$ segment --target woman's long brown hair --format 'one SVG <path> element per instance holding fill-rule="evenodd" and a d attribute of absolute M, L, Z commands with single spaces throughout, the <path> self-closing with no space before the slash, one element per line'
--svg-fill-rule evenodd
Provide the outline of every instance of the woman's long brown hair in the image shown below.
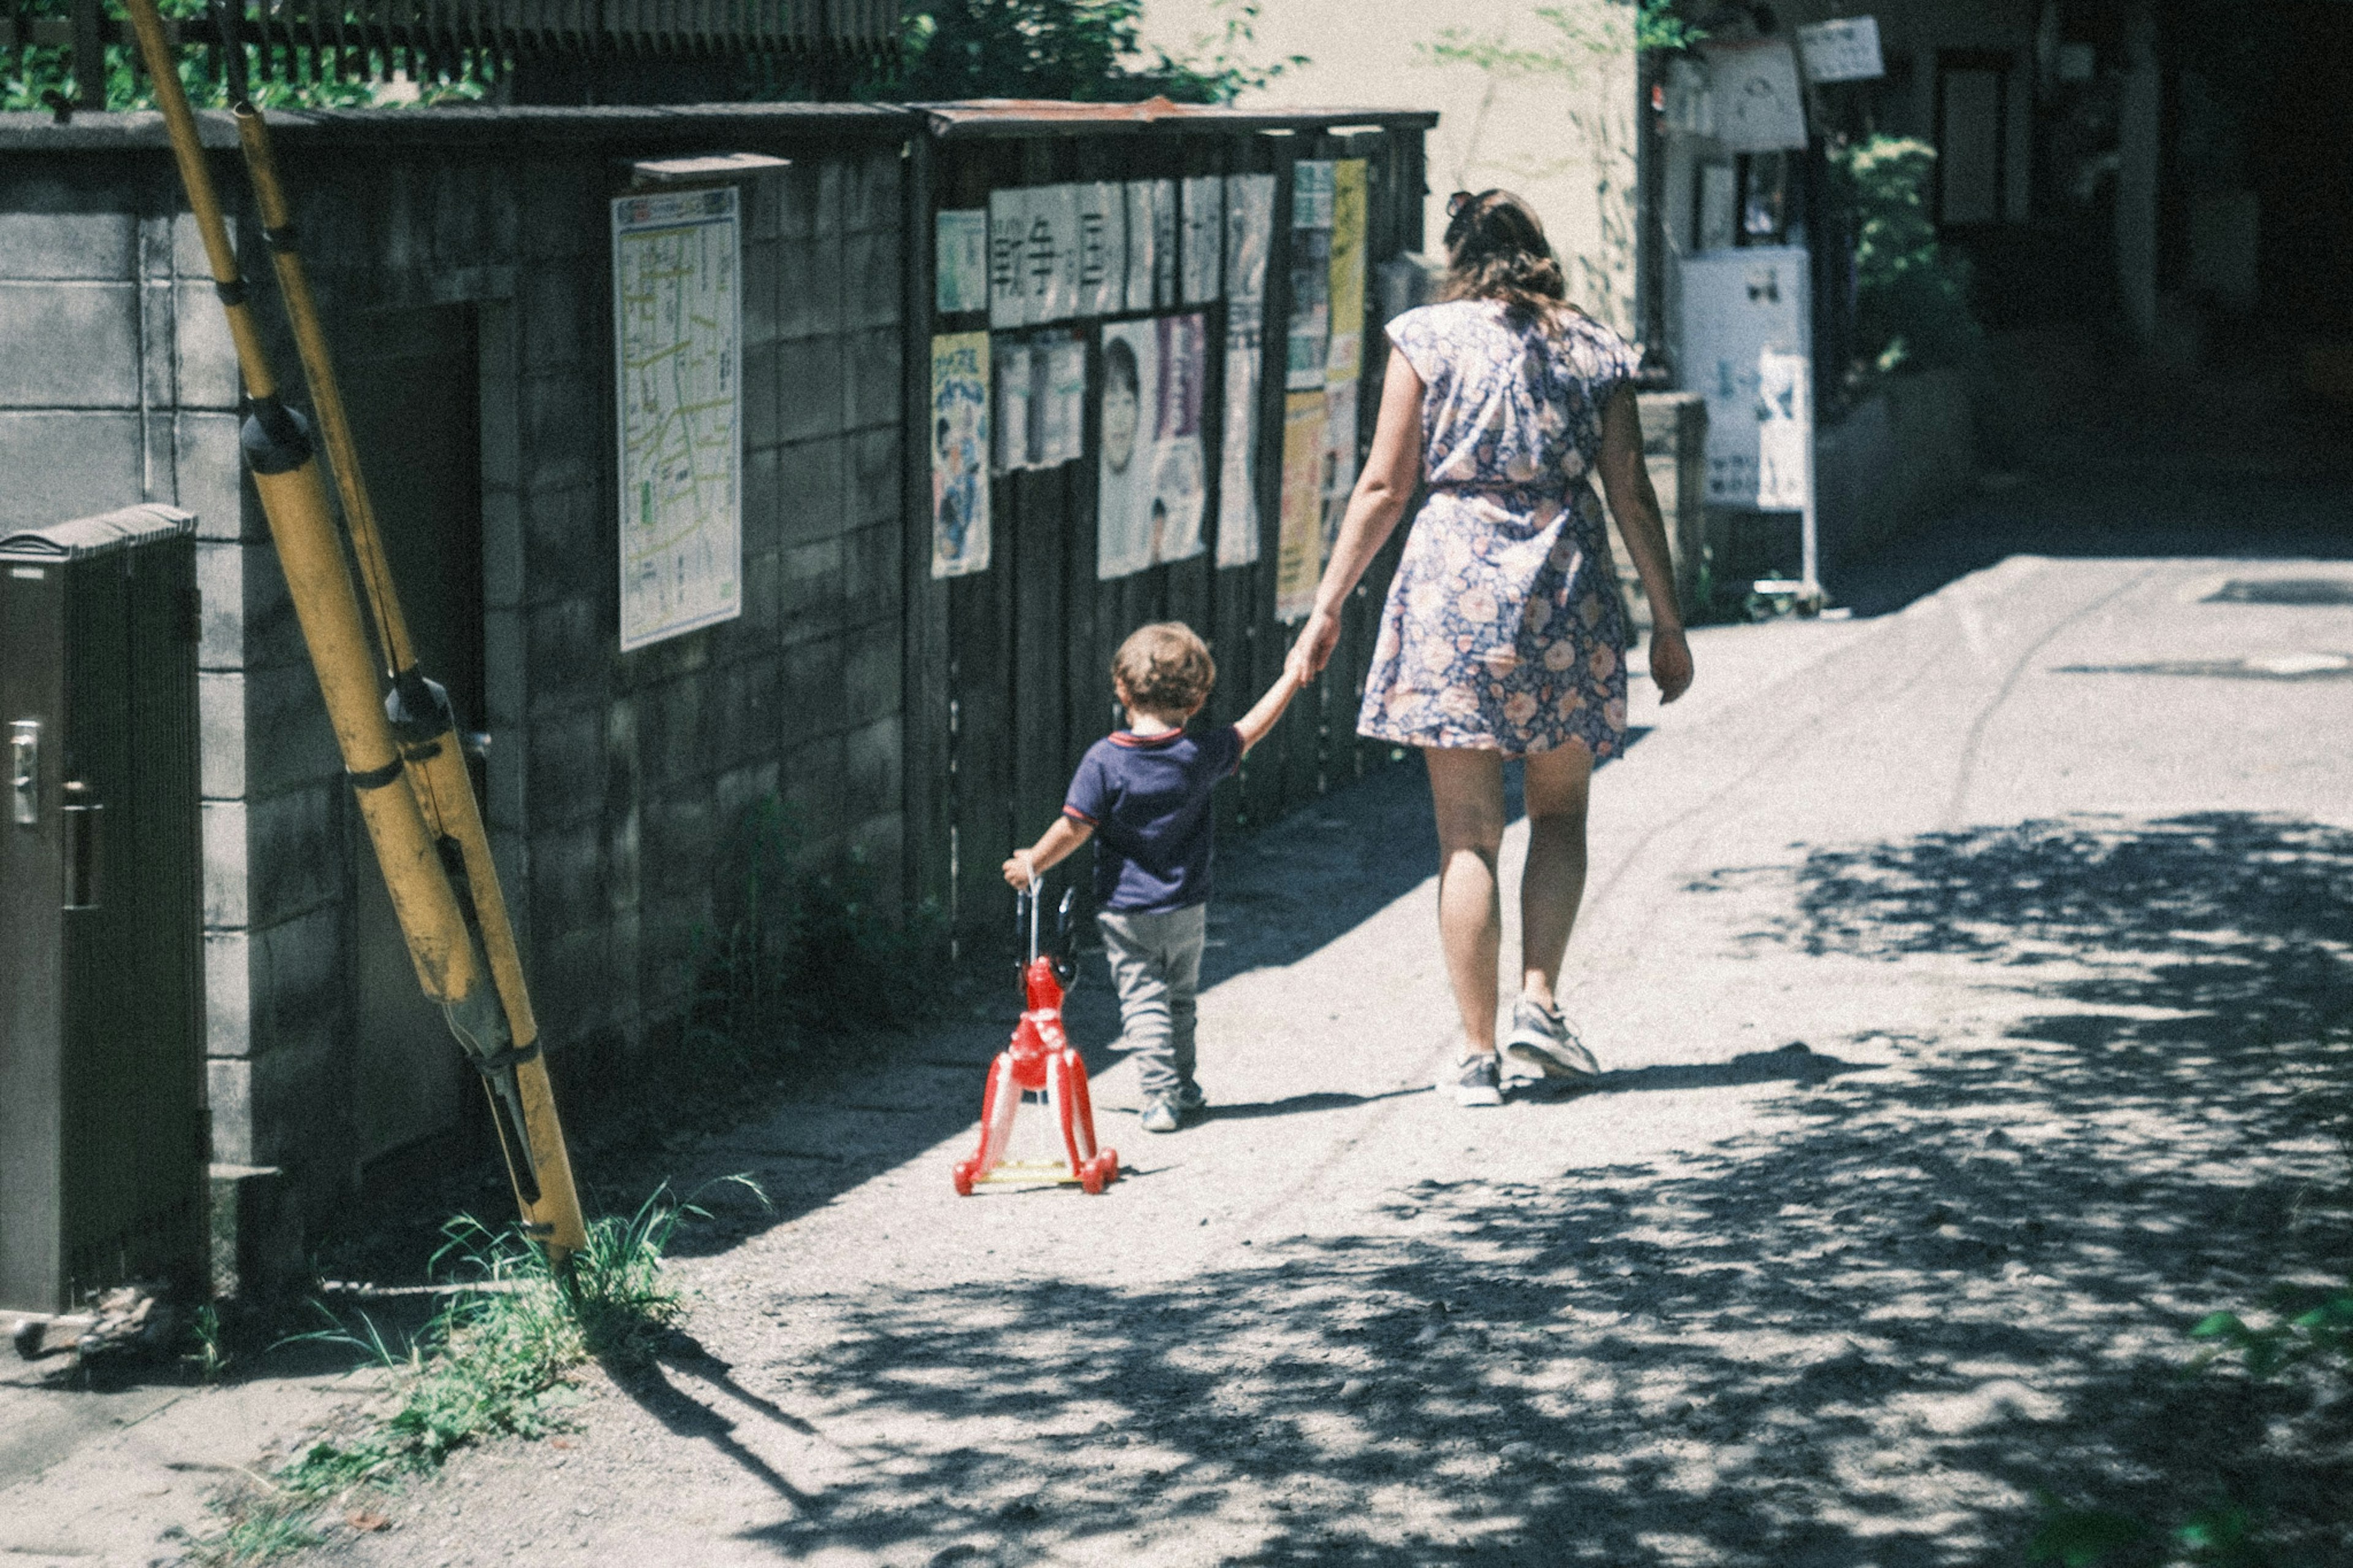
<path fill-rule="evenodd" d="M 1514 325 L 1539 325 L 1554 331 L 1576 308 L 1567 301 L 1565 276 L 1546 238 L 1541 222 L 1525 201 L 1511 192 L 1493 188 L 1475 194 L 1458 192 L 1450 204 L 1450 221 L 1443 239 L 1449 257 L 1449 268 L 1439 297 L 1443 300 L 1493 300 L 1501 301 Z"/>

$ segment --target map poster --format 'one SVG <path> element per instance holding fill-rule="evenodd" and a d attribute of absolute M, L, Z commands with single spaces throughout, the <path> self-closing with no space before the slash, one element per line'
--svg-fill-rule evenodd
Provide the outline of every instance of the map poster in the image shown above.
<path fill-rule="evenodd" d="M 935 310 L 942 314 L 979 311 L 988 309 L 988 215 L 985 209 L 939 211 L 935 216 Z"/>
<path fill-rule="evenodd" d="M 990 543 L 988 477 L 990 367 L 989 336 L 985 331 L 933 337 L 930 419 L 932 466 L 933 577 L 946 578 L 985 572 L 989 563 Z"/>
<path fill-rule="evenodd" d="M 1303 620 L 1312 610 L 1322 566 L 1321 552 L 1322 484 L 1327 447 L 1325 394 L 1321 390 L 1289 393 L 1286 397 L 1282 451 L 1282 494 L 1276 569 L 1276 616 L 1286 623 Z"/>
<path fill-rule="evenodd" d="M 741 451 L 741 237 L 738 191 L 732 187 L 620 197 L 611 203 L 618 438 L 619 645 L 628 651 L 741 615 L 742 581 Z"/>
<path fill-rule="evenodd" d="M 1331 237 L 1328 262 L 1329 294 L 1326 379 L 1331 384 L 1355 383 L 1361 373 L 1361 350 L 1366 288 L 1367 161 L 1352 158 L 1334 164 Z"/>
<path fill-rule="evenodd" d="M 1206 479 L 1202 422 L 1208 366 L 1205 317 L 1191 314 L 1108 324 L 1103 330 L 1098 518 L 1098 579 L 1114 578 L 1200 552 Z"/>
<path fill-rule="evenodd" d="M 1185 178 L 1182 188 L 1181 299 L 1186 306 L 1211 303 L 1219 298 L 1225 229 L 1224 180 L 1218 175 Z"/>
<path fill-rule="evenodd" d="M 1238 303 L 1254 303 L 1263 300 L 1272 233 L 1275 182 L 1271 174 L 1229 175 L 1227 182 L 1224 280 L 1227 300 Z"/>
<path fill-rule="evenodd" d="M 1244 301 L 1229 306 L 1225 353 L 1225 410 L 1221 456 L 1216 563 L 1219 568 L 1253 564 L 1261 556 L 1258 496 L 1258 447 L 1261 376 L 1263 351 L 1262 306 Z"/>

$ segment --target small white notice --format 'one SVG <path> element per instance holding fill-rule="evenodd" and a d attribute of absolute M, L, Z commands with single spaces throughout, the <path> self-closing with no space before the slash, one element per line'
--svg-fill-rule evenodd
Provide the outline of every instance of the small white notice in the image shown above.
<path fill-rule="evenodd" d="M 1757 415 L 1757 508 L 1766 510 L 1805 510 L 1810 505 L 1812 428 L 1809 359 L 1803 353 L 1781 353 L 1768 347 L 1760 352 L 1758 364 Z"/>
<path fill-rule="evenodd" d="M 1880 79 L 1886 74 L 1875 16 L 1835 18 L 1800 26 L 1796 29 L 1799 51 L 1808 79 L 1819 84 Z"/>
<path fill-rule="evenodd" d="M 738 191 L 728 187 L 617 197 L 611 204 L 619 459 L 619 635 L 625 652 L 735 616 L 741 614 L 741 237 Z"/>

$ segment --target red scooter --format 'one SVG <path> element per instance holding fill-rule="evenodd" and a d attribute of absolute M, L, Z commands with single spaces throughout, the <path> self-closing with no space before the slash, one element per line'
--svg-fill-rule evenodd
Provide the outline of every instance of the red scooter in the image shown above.
<path fill-rule="evenodd" d="M 1059 907 L 1056 952 L 1041 955 L 1039 944 L 1041 883 L 1033 874 L 1028 888 L 1017 894 L 1017 932 L 1027 917 L 1029 957 L 1021 968 L 1026 1006 L 1008 1045 L 995 1059 L 986 1084 L 981 1117 L 981 1142 L 975 1156 L 955 1165 L 952 1181 L 958 1195 L 970 1195 L 978 1184 L 1077 1184 L 1089 1194 L 1099 1194 L 1118 1177 L 1117 1152 L 1096 1147 L 1086 1067 L 1066 1037 L 1061 1016 L 1063 999 L 1077 970 L 1070 939 L 1071 892 L 1066 890 Z M 1061 1133 L 1067 1161 L 1009 1161 L 1006 1155 L 1017 1110 L 1028 1092 L 1042 1092 Z"/>

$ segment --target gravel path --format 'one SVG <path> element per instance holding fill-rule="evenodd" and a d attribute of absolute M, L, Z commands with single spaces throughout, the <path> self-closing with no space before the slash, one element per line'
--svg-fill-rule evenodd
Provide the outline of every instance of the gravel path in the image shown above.
<path fill-rule="evenodd" d="M 756 1173 L 780 1211 L 726 1210 L 678 1266 L 697 1297 L 691 1336 L 649 1377 L 592 1383 L 576 1435 L 470 1453 L 388 1505 L 389 1530 L 339 1537 L 315 1560 L 351 1564 L 1703 1563 L 1855 1568 L 2018 1560 L 2036 1489 L 2148 1507 L 2272 1427 L 2306 1438 L 2270 1480 L 2319 1561 L 2348 1555 L 2344 1442 L 2277 1397 L 2177 1380 L 2187 1323 L 2279 1278 L 2325 1279 L 2350 1241 L 2331 1083 L 2343 1083 L 2353 833 L 2342 784 L 2353 679 L 2258 666 L 2347 643 L 2340 610 L 2208 602 L 2227 578 L 2348 575 L 2344 564 L 2017 558 L 1883 619 L 1701 633 L 1699 689 L 1598 780 L 1593 874 L 1567 1001 L 1610 1073 L 1591 1093 L 1525 1092 L 1499 1111 L 1463 1111 L 1428 1088 L 1450 1045 L 1431 929 L 1433 852 L 1419 770 L 1400 767 L 1229 853 L 1201 1018 L 1208 1121 L 1170 1138 L 1136 1130 L 1133 1070 L 1098 1051 L 1098 1111 L 1129 1173 L 1111 1194 L 949 1191 L 1012 1000 L 907 1048 L 870 1079 L 672 1153 L 671 1176 Z M 1090 1047 L 1113 1033 L 1099 963 L 1071 1007 Z"/>

